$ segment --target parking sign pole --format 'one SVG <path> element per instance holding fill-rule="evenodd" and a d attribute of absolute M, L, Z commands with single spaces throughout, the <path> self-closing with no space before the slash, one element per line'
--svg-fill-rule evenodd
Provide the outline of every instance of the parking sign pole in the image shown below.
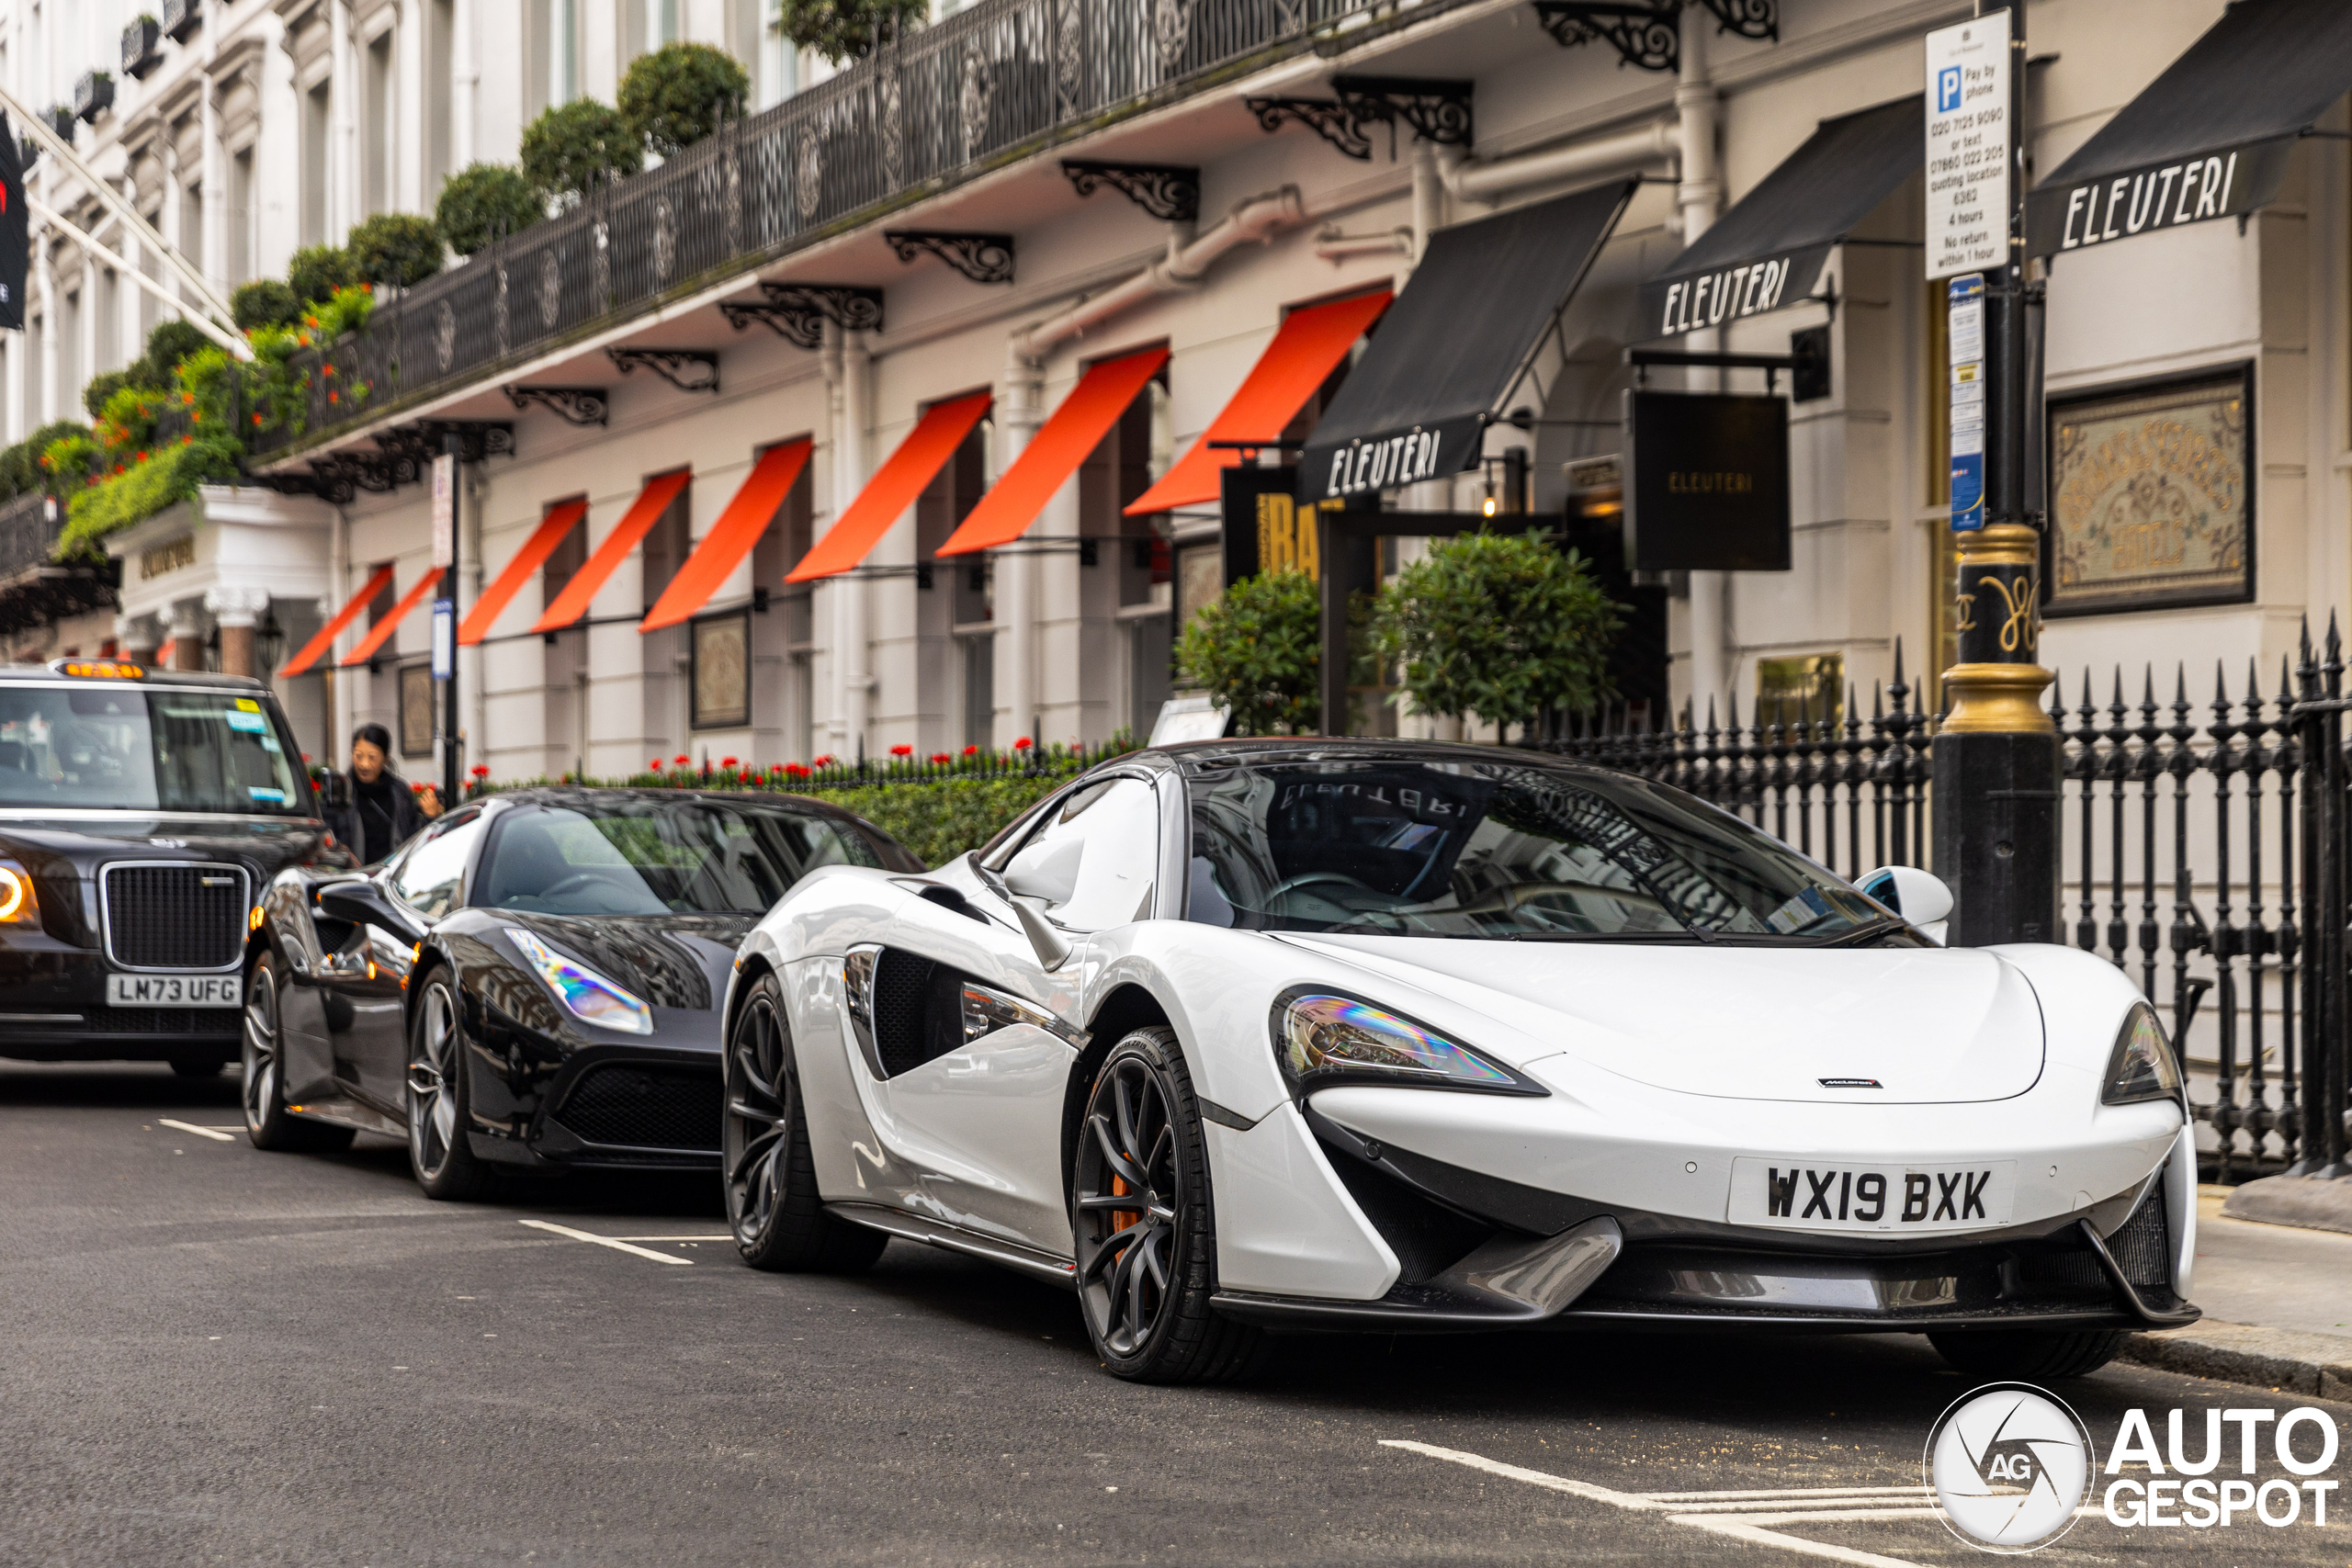
<path fill-rule="evenodd" d="M 442 800 L 446 808 L 460 800 L 463 761 L 459 733 L 459 684 L 455 647 L 459 572 L 459 521 L 462 437 L 454 431 L 445 436 L 445 452 L 435 464 L 434 494 L 434 562 L 443 570 L 443 596 L 447 603 L 451 641 L 447 676 L 443 682 Z"/>

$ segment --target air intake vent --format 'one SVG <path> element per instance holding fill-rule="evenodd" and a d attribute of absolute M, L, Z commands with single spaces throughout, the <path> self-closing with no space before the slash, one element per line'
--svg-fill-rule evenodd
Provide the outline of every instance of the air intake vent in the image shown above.
<path fill-rule="evenodd" d="M 615 1065 L 594 1068 L 579 1079 L 558 1116 L 565 1126 L 588 1143 L 638 1147 L 716 1152 L 720 1146 L 721 1083 L 718 1073 Z"/>
<path fill-rule="evenodd" d="M 107 867 L 102 885 L 107 953 L 115 964 L 127 968 L 151 970 L 223 970 L 236 967 L 243 956 L 250 906 L 245 872 L 235 864 L 130 863 Z"/>

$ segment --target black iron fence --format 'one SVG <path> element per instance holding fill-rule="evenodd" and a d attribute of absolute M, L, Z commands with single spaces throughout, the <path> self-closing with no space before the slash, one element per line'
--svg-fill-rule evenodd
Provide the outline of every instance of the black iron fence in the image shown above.
<path fill-rule="evenodd" d="M 2191 1100 L 2212 1133 L 2206 1163 L 2211 1179 L 2230 1182 L 2289 1168 L 2344 1170 L 2347 1039 L 2352 1032 L 2352 766 L 2346 750 L 2343 650 L 2335 626 L 2269 679 L 2251 667 L 2238 684 L 2218 668 L 2196 703 L 2186 672 L 2069 672 L 2052 692 L 2052 716 L 2064 738 L 2063 911 L 2074 944 L 2116 964 L 2165 1015 L 2197 1068 Z M 1894 680 L 1871 689 L 1868 717 L 1851 688 L 1833 713 L 1783 704 L 1749 716 L 1692 716 L 1667 734 L 1602 721 L 1535 745 L 1669 783 L 1743 816 L 1849 876 L 1882 864 L 1928 864 L 1934 715 L 1919 712 L 1897 650 Z"/>
<path fill-rule="evenodd" d="M 254 456 L 277 455 L 391 405 L 467 383 L 979 175 L 1066 134 L 1208 85 L 1339 23 L 1373 24 L 1436 15 L 1465 0 L 982 0 L 768 110 L 730 125 L 661 166 L 597 188 L 571 211 L 500 240 L 465 263 L 379 307 L 365 328 L 292 362 L 310 388 L 305 429 L 255 433 Z"/>

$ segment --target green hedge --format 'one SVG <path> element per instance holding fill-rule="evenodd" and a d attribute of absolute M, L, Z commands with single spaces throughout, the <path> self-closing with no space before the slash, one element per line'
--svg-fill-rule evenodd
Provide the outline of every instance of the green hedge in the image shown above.
<path fill-rule="evenodd" d="M 825 789 L 819 797 L 865 818 L 891 834 L 928 865 L 935 868 L 984 843 L 1027 808 L 1066 782 L 1066 776 L 1019 776 L 947 780 L 935 784 Z"/>

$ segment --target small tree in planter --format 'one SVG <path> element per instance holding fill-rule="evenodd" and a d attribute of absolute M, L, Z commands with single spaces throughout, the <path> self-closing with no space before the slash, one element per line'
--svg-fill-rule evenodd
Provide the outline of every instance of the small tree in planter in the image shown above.
<path fill-rule="evenodd" d="M 1319 720 L 1320 602 L 1315 581 L 1296 570 L 1262 573 L 1227 587 L 1220 599 L 1200 609 L 1184 631 L 1177 651 L 1186 679 L 1208 691 L 1232 713 L 1241 734 L 1313 733 Z"/>
<path fill-rule="evenodd" d="M 261 328 L 285 328 L 300 319 L 302 300 L 288 284 L 264 278 L 243 283 L 232 292 L 230 301 L 235 324 L 247 333 Z"/>
<path fill-rule="evenodd" d="M 551 199 L 576 202 L 597 183 L 638 172 L 642 166 L 642 146 L 614 108 L 586 98 L 548 108 L 525 130 L 520 149 L 524 176 Z"/>
<path fill-rule="evenodd" d="M 893 41 L 928 19 L 929 0 L 784 0 L 775 26 L 786 39 L 801 48 L 811 50 L 836 65 L 865 56 L 879 46 Z"/>
<path fill-rule="evenodd" d="M 439 272 L 445 254 L 440 231 L 433 221 L 417 215 L 390 212 L 375 215 L 351 229 L 345 250 L 356 281 L 410 288 Z"/>
<path fill-rule="evenodd" d="M 301 302 L 329 300 L 337 290 L 360 281 L 353 273 L 348 254 L 339 246 L 316 245 L 296 250 L 289 261 L 288 283 Z"/>
<path fill-rule="evenodd" d="M 619 89 L 617 109 L 624 125 L 647 151 L 665 159 L 715 133 L 722 120 L 744 116 L 751 84 L 741 66 L 724 51 L 701 43 L 674 42 L 639 57 L 628 68 Z"/>
<path fill-rule="evenodd" d="M 1425 558 L 1406 567 L 1383 592 L 1373 621 L 1375 643 L 1385 660 L 1402 665 L 1401 689 L 1422 712 L 1525 727 L 1553 707 L 1584 710 L 1610 694 L 1606 672 L 1609 652 L 1621 623 L 1618 612 L 1574 551 L 1563 552 L 1543 533 L 1503 535 L 1479 533 L 1436 543 Z"/>
<path fill-rule="evenodd" d="M 470 256 L 497 239 L 534 224 L 546 217 L 546 199 L 518 168 L 507 164 L 477 163 L 455 175 L 446 184 L 436 203 L 435 221 L 449 249 L 459 256 Z"/>

